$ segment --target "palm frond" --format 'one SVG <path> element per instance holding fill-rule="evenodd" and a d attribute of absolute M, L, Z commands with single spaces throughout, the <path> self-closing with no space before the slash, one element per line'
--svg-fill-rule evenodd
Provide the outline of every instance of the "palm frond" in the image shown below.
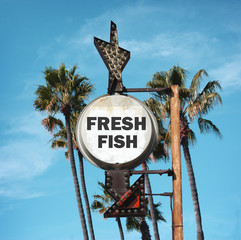
<path fill-rule="evenodd" d="M 206 114 L 212 109 L 219 104 L 222 104 L 222 100 L 220 95 L 216 92 L 211 92 L 213 93 L 209 93 L 202 97 L 202 99 L 196 104 L 200 106 L 200 110 L 199 115 L 201 116 Z"/>
<path fill-rule="evenodd" d="M 189 130 L 187 135 L 188 141 L 188 142 L 192 144 L 193 146 L 196 142 L 196 137 L 194 132 L 190 129 Z"/>
<path fill-rule="evenodd" d="M 172 146 L 171 145 L 171 124 L 170 126 L 169 124 L 168 129 L 165 136 L 164 140 L 164 144 L 168 147 Z"/>
<path fill-rule="evenodd" d="M 98 181 L 98 184 L 101 188 L 103 191 L 105 188 L 105 186 L 102 182 Z"/>
<path fill-rule="evenodd" d="M 152 204 L 154 205 L 154 213 L 157 221 L 162 221 L 166 222 L 166 221 L 162 215 L 162 213 L 159 209 L 161 205 L 161 203 L 159 202 L 157 203 Z M 147 218 L 151 220 L 151 215 L 150 210 L 148 206 L 149 206 L 149 202 L 147 197 L 145 200 L 146 208 L 146 214 Z"/>
<path fill-rule="evenodd" d="M 103 195 L 102 195 L 96 194 L 98 195 L 93 195 L 94 200 L 95 199 L 99 199 L 103 201 L 105 201 L 106 197 Z"/>
<path fill-rule="evenodd" d="M 156 88 L 165 88 L 170 87 L 170 83 L 167 80 L 167 72 L 161 71 L 163 72 L 158 72 L 154 74 L 151 81 L 146 84 L 147 87 Z M 163 92 L 159 92 L 157 93 L 152 93 L 152 97 L 153 96 L 158 99 L 165 100 L 167 99 L 167 95 Z"/>
<path fill-rule="evenodd" d="M 190 119 L 190 121 L 193 121 L 195 117 L 200 117 L 207 114 L 207 113 L 217 105 L 220 104 L 222 104 L 222 100 L 220 95 L 216 92 L 211 92 L 213 93 L 208 93 L 205 95 L 204 95 L 197 97 L 195 101 L 187 107 L 186 112 L 188 115 Z"/>
<path fill-rule="evenodd" d="M 144 101 L 144 103 L 152 112 L 156 119 L 158 123 L 158 125 L 162 126 L 162 122 L 163 120 L 161 119 L 165 119 L 166 115 L 167 114 L 163 114 L 162 110 L 161 112 L 162 107 L 162 103 L 157 101 L 157 100 L 153 98 L 149 98 L 148 100 Z"/>
<path fill-rule="evenodd" d="M 195 118 L 193 117 L 201 117 L 201 116 L 206 114 L 217 105 L 220 104 L 222 104 L 222 100 L 220 95 L 218 94 L 220 93 L 214 92 L 218 89 L 221 90 L 221 86 L 218 81 L 212 81 L 208 82 L 201 93 L 197 95 L 194 101 L 190 102 L 188 107 L 187 112 L 191 121 Z"/>
<path fill-rule="evenodd" d="M 167 161 L 169 158 L 169 156 L 166 146 L 163 141 L 158 141 L 158 142 L 155 147 L 153 151 L 152 155 L 154 158 L 155 159 Z M 150 157 L 149 158 L 152 160 Z"/>
<path fill-rule="evenodd" d="M 218 90 L 222 90 L 222 88 L 219 82 L 220 81 L 215 80 L 217 81 L 209 81 L 206 85 L 203 90 L 200 94 L 200 96 L 207 95 L 205 94 L 212 93 Z"/>
<path fill-rule="evenodd" d="M 103 208 L 104 208 L 104 207 L 103 203 L 97 200 L 94 200 L 91 205 L 91 209 L 95 211 L 100 209 Z"/>
<path fill-rule="evenodd" d="M 43 72 L 45 76 L 46 84 L 47 85 L 53 89 L 56 89 L 58 84 L 59 84 L 58 72 L 57 70 L 52 68 L 53 67 L 46 67 L 45 71 Z"/>
<path fill-rule="evenodd" d="M 198 89 L 199 91 L 201 81 L 204 77 L 208 77 L 208 74 L 205 69 L 200 69 L 194 76 L 193 78 L 189 89 L 192 94 L 196 97 L 197 95 Z"/>
<path fill-rule="evenodd" d="M 70 97 L 71 102 L 77 106 L 78 105 L 83 106 L 84 102 L 84 100 L 87 100 L 92 91 L 93 91 L 94 87 L 91 83 L 84 81 L 79 86 L 75 87 L 75 92 Z"/>
<path fill-rule="evenodd" d="M 51 115 L 47 116 L 49 117 L 43 119 L 41 122 L 41 124 L 45 127 L 48 132 L 52 133 L 54 129 L 58 128 L 62 129 L 64 126 L 63 122 L 61 120 L 56 118 Z"/>
<path fill-rule="evenodd" d="M 67 161 L 69 158 L 69 151 L 67 149 L 65 152 L 65 157 Z"/>
<path fill-rule="evenodd" d="M 86 77 L 78 75 L 75 75 L 73 78 L 73 89 L 75 89 L 80 86 L 84 84 L 89 83 L 89 79 Z"/>
<path fill-rule="evenodd" d="M 127 231 L 130 231 L 128 232 L 135 230 L 139 232 L 140 232 L 140 220 L 138 218 L 132 217 L 127 217 L 126 220 L 126 225 Z"/>
<path fill-rule="evenodd" d="M 102 214 L 106 212 L 109 208 L 109 206 L 101 209 L 99 209 L 99 213 Z"/>
<path fill-rule="evenodd" d="M 64 63 L 62 63 L 60 67 L 58 69 L 58 76 L 60 83 L 61 86 L 66 86 L 67 78 L 67 71 Z"/>
<path fill-rule="evenodd" d="M 168 98 L 164 103 L 160 102 L 161 110 L 161 117 L 164 119 L 169 118 L 170 114 L 171 105 L 170 98 Z"/>
<path fill-rule="evenodd" d="M 162 221 L 166 222 L 165 218 L 163 217 L 162 213 L 159 209 L 159 208 L 161 205 L 161 204 L 159 201 L 158 203 L 154 203 L 154 213 L 157 221 Z M 151 220 L 151 216 L 150 211 L 148 208 L 147 218 Z"/>
<path fill-rule="evenodd" d="M 159 135 L 156 146 L 155 147 L 152 154 L 148 157 L 147 161 L 151 160 L 154 161 L 162 159 L 167 160 L 168 156 L 167 152 L 163 143 L 164 137 L 166 135 L 166 131 L 164 127 L 163 126 L 163 121 L 160 104 L 159 102 L 152 98 L 150 98 L 146 101 L 144 101 L 144 102 L 150 110 L 151 110 L 157 121 L 159 133 Z"/>
<path fill-rule="evenodd" d="M 190 93 L 189 89 L 185 88 L 187 87 L 182 86 L 180 87 L 179 88 L 179 96 L 181 103 L 184 102 L 184 103 L 189 100 L 191 96 L 190 97 Z"/>
<path fill-rule="evenodd" d="M 46 111 L 50 113 L 54 113 L 59 110 L 58 101 L 57 97 L 56 96 L 53 91 L 52 91 L 50 86 L 47 86 L 39 85 L 35 93 L 37 96 L 36 100 L 35 100 L 33 105 L 34 105 L 35 110 L 40 111 Z"/>
<path fill-rule="evenodd" d="M 153 75 L 152 79 L 153 80 L 147 83 L 147 87 L 155 88 L 158 87 L 162 88 L 166 88 L 170 86 L 169 83 L 168 83 L 166 78 L 167 72 L 163 71 L 161 72 L 157 72 Z"/>
<path fill-rule="evenodd" d="M 57 128 L 59 129 L 58 132 L 54 133 L 53 138 L 54 139 L 60 139 L 58 138 L 65 140 L 67 143 L 67 134 L 65 126 L 62 128 Z"/>
<path fill-rule="evenodd" d="M 214 132 L 218 137 L 222 138 L 222 135 L 220 131 L 217 127 L 216 125 L 215 125 L 209 120 L 201 118 L 199 118 L 198 121 L 199 128 L 201 133 L 205 133 Z"/>
<path fill-rule="evenodd" d="M 46 107 L 46 111 L 52 114 L 52 113 L 56 113 L 59 109 L 59 100 L 57 95 L 55 94 L 54 94 Z"/>
<path fill-rule="evenodd" d="M 70 69 L 69 74 L 73 76 L 74 76 L 76 71 L 78 68 L 78 66 L 76 64 Z"/>
<path fill-rule="evenodd" d="M 98 182 L 99 187 L 100 186 L 103 193 L 103 195 L 98 194 L 94 195 L 93 196 L 94 200 L 91 205 L 91 209 L 94 211 L 94 210 L 98 210 L 99 213 L 102 214 L 107 211 L 110 206 L 113 202 L 113 199 L 109 196 L 105 190 L 105 186 L 102 182 Z"/>
<path fill-rule="evenodd" d="M 178 66 L 172 66 L 174 67 L 170 69 L 167 73 L 167 80 L 170 84 L 170 86 L 173 85 L 178 85 L 180 87 L 185 86 L 186 77 L 187 75 L 187 71 L 184 69 Z"/>
<path fill-rule="evenodd" d="M 68 146 L 67 141 L 64 139 L 54 139 L 52 142 L 51 147 L 52 149 L 61 148 L 67 148 Z"/>

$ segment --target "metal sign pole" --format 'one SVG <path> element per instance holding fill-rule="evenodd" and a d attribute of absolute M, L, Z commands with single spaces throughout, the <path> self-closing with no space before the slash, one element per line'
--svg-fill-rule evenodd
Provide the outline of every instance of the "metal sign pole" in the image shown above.
<path fill-rule="evenodd" d="M 171 95 L 171 120 L 172 142 L 172 159 L 173 181 L 173 235 L 173 239 L 176 240 L 182 240 L 183 238 L 183 228 L 182 205 L 182 193 L 181 170 L 181 162 L 180 139 L 180 130 L 179 97 L 179 93 L 178 86 L 172 86 L 171 89 L 172 90 Z"/>

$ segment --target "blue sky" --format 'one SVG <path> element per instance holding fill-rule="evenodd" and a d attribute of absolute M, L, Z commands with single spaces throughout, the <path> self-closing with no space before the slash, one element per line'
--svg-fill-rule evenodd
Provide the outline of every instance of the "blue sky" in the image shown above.
<path fill-rule="evenodd" d="M 58 67 L 63 61 L 69 68 L 75 64 L 79 65 L 79 73 L 88 77 L 95 86 L 95 90 L 90 100 L 107 93 L 108 72 L 93 43 L 93 36 L 109 41 L 110 20 L 117 24 L 119 41 L 119 45 L 131 52 L 131 58 L 123 72 L 123 82 L 126 87 L 144 87 L 155 72 L 166 70 L 177 64 L 188 70 L 190 80 L 198 69 L 205 68 L 209 74 L 208 80 L 219 80 L 223 88 L 222 94 L 223 105 L 218 107 L 208 116 L 220 129 L 224 137 L 221 141 L 213 135 L 200 135 L 195 124 L 191 125 L 196 132 L 198 141 L 191 151 L 199 195 L 205 239 L 226 240 L 241 240 L 241 209 L 240 164 L 241 130 L 240 126 L 241 114 L 240 106 L 241 98 L 241 52 L 240 1 L 165 1 L 148 0 L 117 1 L 75 1 L 0 0 L 0 61 L 1 83 L 0 95 L 1 105 L 0 130 L 0 238 L 4 240 L 69 240 L 82 239 L 82 235 L 69 162 L 65 160 L 63 151 L 51 151 L 48 141 L 50 137 L 40 124 L 43 116 L 33 110 L 34 92 L 39 84 L 44 84 L 42 71 L 48 66 Z M 195 221 L 185 162 L 182 165 L 183 187 L 184 240 L 195 240 Z M 96 240 L 119 239 L 117 224 L 113 219 L 104 220 L 98 213 L 93 213 Z M 87 184 L 89 196 L 100 192 L 96 181 L 104 181 L 104 171 L 95 167 L 86 161 L 85 166 Z M 155 201 L 162 201 L 162 211 L 167 222 L 159 224 L 159 228 L 161 239 L 171 239 L 171 219 L 168 199 L 156 197 Z M 171 180 L 166 177 L 152 176 L 151 181 L 154 194 L 171 190 Z M 160 162 L 150 166 L 151 169 L 170 169 L 171 163 Z M 136 232 L 125 233 L 126 239 L 130 240 L 140 238 L 140 234 Z M 149 94 L 132 94 L 142 100 L 147 99 Z"/>

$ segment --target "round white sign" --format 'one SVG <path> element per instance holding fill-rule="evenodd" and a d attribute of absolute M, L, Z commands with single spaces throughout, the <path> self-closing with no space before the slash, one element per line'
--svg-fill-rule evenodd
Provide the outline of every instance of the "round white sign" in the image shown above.
<path fill-rule="evenodd" d="M 93 164 L 105 170 L 114 169 L 125 169 L 132 168 L 138 165 L 148 157 L 156 144 L 158 133 L 158 127 L 155 118 L 152 113 L 142 102 L 135 98 L 130 96 L 115 94 L 117 95 L 105 95 L 98 98 L 88 104 L 81 114 L 78 121 L 76 130 L 77 142 L 80 149 L 84 157 Z"/>

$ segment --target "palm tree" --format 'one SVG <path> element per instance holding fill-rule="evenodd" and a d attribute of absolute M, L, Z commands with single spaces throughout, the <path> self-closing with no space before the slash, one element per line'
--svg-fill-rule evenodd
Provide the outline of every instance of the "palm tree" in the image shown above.
<path fill-rule="evenodd" d="M 146 173 L 145 176 L 145 182 L 146 190 L 148 194 L 148 199 L 150 207 L 150 216 L 152 221 L 153 229 L 155 240 L 159 240 L 160 239 L 159 234 L 158 228 L 156 215 L 154 209 L 154 204 L 153 200 L 151 187 L 150 182 L 149 176 Z M 142 169 L 143 170 L 147 170 L 147 164 L 145 160 L 141 165 Z M 143 226 L 141 229 L 145 229 L 145 222 L 144 217 L 141 222 Z"/>
<path fill-rule="evenodd" d="M 37 111 L 44 112 L 52 116 L 60 112 L 64 115 L 68 149 L 70 162 L 73 178 L 79 213 L 83 231 L 84 239 L 88 240 L 88 235 L 82 203 L 77 175 L 74 156 L 73 149 L 73 141 L 71 127 L 70 123 L 71 111 L 73 109 L 77 109 L 82 107 L 80 103 L 84 104 L 84 100 L 88 97 L 88 95 L 93 87 L 89 82 L 87 78 L 75 73 L 78 66 L 75 66 L 68 71 L 63 63 L 58 69 L 54 69 L 51 67 L 47 67 L 44 72 L 45 78 L 45 85 L 39 85 L 35 93 L 37 97 L 34 102 L 34 106 Z"/>
<path fill-rule="evenodd" d="M 139 232 L 141 232 L 141 239 L 144 240 L 151 240 L 151 236 L 149 227 L 145 219 L 145 217 L 127 217 L 126 221 L 126 225 L 127 231 L 131 231 L 135 230 Z M 150 218 L 151 220 L 151 217 Z"/>
<path fill-rule="evenodd" d="M 204 235 L 202 227 L 201 215 L 197 190 L 191 159 L 189 148 L 189 144 L 195 142 L 195 134 L 189 126 L 189 124 L 197 120 L 199 128 L 201 133 L 207 133 L 212 131 L 222 138 L 222 136 L 219 130 L 211 121 L 204 118 L 203 117 L 218 104 L 222 103 L 221 97 L 215 90 L 221 90 L 221 87 L 218 81 L 209 81 L 203 89 L 203 90 L 199 92 L 202 79 L 208 76 L 207 72 L 203 69 L 199 70 L 194 76 L 189 87 L 185 87 L 187 76 L 187 72 L 182 68 L 178 66 L 175 66 L 167 72 L 158 72 L 153 75 L 152 81 L 148 82 L 146 86 L 153 87 L 157 87 L 166 88 L 172 85 L 179 85 L 180 109 L 180 131 L 181 141 L 180 143 L 183 149 L 190 185 L 194 209 L 197 228 L 197 240 L 204 240 Z M 156 115 L 163 118 L 170 118 L 170 97 L 162 92 L 153 95 L 155 97 L 150 99 L 153 105 L 153 109 L 156 109 Z M 170 142 L 170 124 L 165 139 L 166 143 Z"/>
<path fill-rule="evenodd" d="M 156 118 L 158 125 L 159 133 L 158 142 L 154 149 L 153 153 L 148 157 L 150 158 L 146 160 L 141 164 L 142 170 L 147 170 L 149 166 L 147 166 L 150 161 L 154 162 L 161 159 L 166 160 L 168 156 L 166 151 L 165 148 L 164 141 L 164 137 L 166 133 L 166 131 L 163 126 L 162 120 L 161 118 L 157 116 L 157 111 L 154 111 L 153 107 L 156 105 L 154 104 L 153 106 L 152 100 L 153 99 L 148 99 L 148 100 L 144 102 L 150 109 L 154 114 Z M 146 189 L 148 196 L 148 200 L 150 211 L 150 216 L 152 221 L 154 236 L 155 240 L 159 240 L 160 239 L 159 234 L 157 220 L 155 208 L 155 205 L 153 201 L 152 193 L 149 176 L 145 173 L 145 183 Z M 144 221 L 142 221 L 144 226 L 145 225 Z"/>
<path fill-rule="evenodd" d="M 144 240 L 150 240 L 151 238 L 148 224 L 146 222 L 145 217 L 127 217 L 126 220 L 126 225 L 127 231 L 131 231 L 135 230 L 139 232 L 141 232 L 142 238 Z M 98 185 L 101 186 L 101 190 L 103 191 L 103 195 L 95 195 L 93 196 L 95 200 L 93 202 L 91 206 L 91 209 L 95 210 L 99 209 L 99 213 L 102 214 L 106 211 L 107 211 L 110 206 L 114 203 L 114 200 L 108 194 L 105 189 L 104 183 L 98 182 Z M 156 203 L 158 204 L 154 204 L 154 210 L 157 222 L 158 221 L 165 221 L 165 220 L 158 208 L 161 206 L 161 203 Z M 146 211 L 145 216 L 146 214 L 147 218 L 151 220 L 151 213 L 150 211 L 148 198 L 146 198 L 145 203 L 146 207 Z M 119 227 L 121 238 L 121 239 L 125 239 L 124 238 L 122 227 L 120 229 Z M 116 219 L 118 223 L 118 227 L 121 223 L 120 222 L 120 218 L 116 218 Z"/>
<path fill-rule="evenodd" d="M 91 205 L 91 209 L 94 211 L 98 210 L 99 213 L 102 214 L 105 212 L 106 212 L 113 202 L 113 200 L 107 192 L 106 192 L 104 184 L 100 182 L 98 182 L 98 184 L 101 188 L 102 192 L 103 190 L 103 195 L 95 195 L 93 196 L 95 200 L 93 201 Z M 118 226 L 120 234 L 120 236 L 121 240 L 124 240 L 124 234 L 120 218 L 118 216 L 116 219 Z"/>
<path fill-rule="evenodd" d="M 79 113 L 74 111 L 71 115 L 70 122 L 72 132 L 73 142 L 73 148 L 77 151 L 78 155 L 79 162 L 80 178 L 81 187 L 83 195 L 85 202 L 87 218 L 90 234 L 91 239 L 93 240 L 95 239 L 93 226 L 89 202 L 86 185 L 85 181 L 84 170 L 83 157 L 78 147 L 76 140 L 75 132 L 77 120 Z M 54 136 L 51 140 L 52 143 L 51 146 L 52 149 L 61 148 L 67 148 L 67 136 L 66 129 L 64 125 L 61 120 L 49 115 L 48 117 L 42 120 L 42 122 L 43 126 Z M 65 153 L 66 160 L 67 159 L 69 159 L 69 153 L 68 148 Z M 53 130 L 57 130 L 55 129 L 59 130 L 54 133 L 53 132 Z"/>
<path fill-rule="evenodd" d="M 151 239 L 150 230 L 149 232 L 149 227 L 144 217 L 127 217 L 126 222 L 126 226 L 128 231 L 137 230 L 135 231 L 140 231 L 142 235 L 142 240 L 147 240 Z M 155 217 L 156 221 L 162 221 L 166 222 L 166 221 L 162 215 L 162 213 L 159 209 L 159 208 L 161 205 L 161 203 L 159 201 L 157 204 L 153 204 L 154 213 Z M 151 216 L 153 213 L 151 213 L 149 198 L 145 198 L 146 212 L 145 214 L 146 216 L 149 220 L 152 220 L 152 216 Z"/>

